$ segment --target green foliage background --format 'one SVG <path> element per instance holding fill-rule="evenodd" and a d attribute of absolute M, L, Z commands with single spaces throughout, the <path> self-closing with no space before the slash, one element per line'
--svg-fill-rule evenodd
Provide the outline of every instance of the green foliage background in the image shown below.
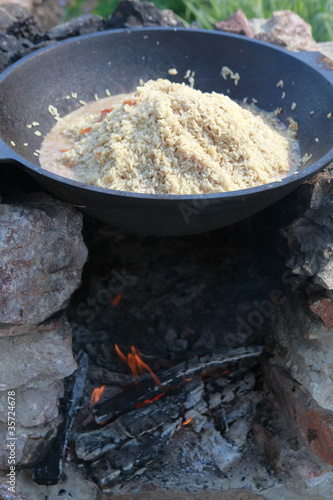
<path fill-rule="evenodd" d="M 223 20 L 230 16 L 240 7 L 249 19 L 254 17 L 269 18 L 274 10 L 281 10 L 288 9 L 295 12 L 312 25 L 313 36 L 318 42 L 323 41 L 329 41 L 333 40 L 333 0 L 215 0 L 153 0 L 153 3 L 160 9 L 171 9 L 183 21 L 186 26 L 195 21 L 197 26 L 206 29 L 212 29 L 217 21 Z M 97 6 L 92 12 L 106 18 L 112 13 L 120 0 L 97 0 Z M 66 10 L 65 15 L 67 19 L 82 14 L 85 9 L 86 0 L 72 0 L 71 5 Z"/>

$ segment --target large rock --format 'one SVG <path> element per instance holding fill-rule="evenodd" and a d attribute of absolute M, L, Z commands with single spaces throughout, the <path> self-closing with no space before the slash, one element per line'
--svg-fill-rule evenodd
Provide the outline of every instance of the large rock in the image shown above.
<path fill-rule="evenodd" d="M 63 327 L 64 318 L 62 311 L 49 318 L 43 322 L 38 325 L 24 325 L 0 324 L 0 337 L 9 337 L 37 333 L 45 334 L 46 332 L 53 331 L 59 328 Z"/>
<path fill-rule="evenodd" d="M 72 353 L 72 342 L 71 327 L 64 317 L 56 323 L 53 328 L 49 328 L 44 332 L 39 330 L 21 336 L 7 337 L 0 338 L 0 391 L 11 390 L 33 381 L 36 382 L 44 379 L 55 380 L 62 379 L 70 374 L 75 370 L 77 366 Z"/>
<path fill-rule="evenodd" d="M 39 425 L 44 425 L 58 417 L 59 411 L 59 398 L 63 396 L 64 388 L 63 381 L 57 380 L 42 380 L 36 383 L 31 382 L 20 387 L 15 391 L 15 400 L 16 422 L 23 426 L 28 427 Z M 0 394 L 0 421 L 7 422 L 8 408 L 8 391 L 5 391 Z"/>
<path fill-rule="evenodd" d="M 265 369 L 265 383 L 266 395 L 257 408 L 257 414 L 254 424 L 254 435 L 258 449 L 266 461 L 277 471 L 289 475 L 293 481 L 298 479 L 303 481 L 312 478 L 323 476 L 332 470 L 333 460 L 333 414 L 325 410 L 316 404 L 306 390 L 291 377 L 287 370 L 277 365 L 273 362 L 270 367 Z"/>
<path fill-rule="evenodd" d="M 32 42 L 26 39 L 19 40 L 12 35 L 7 35 L 0 30 L 0 72 L 6 68 L 10 64 L 15 61 L 18 57 L 18 55 L 29 49 L 33 44 Z"/>
<path fill-rule="evenodd" d="M 44 426 L 24 427 L 17 423 L 16 425 L 15 438 L 15 464 L 30 466 L 43 458 L 47 452 L 50 446 L 52 441 L 55 437 L 57 432 L 57 427 L 62 420 L 61 416 Z M 8 458 L 10 451 L 8 444 L 14 443 L 8 440 L 8 423 L 0 423 L 0 470 L 3 469 L 8 471 Z"/>
<path fill-rule="evenodd" d="M 322 42 L 318 43 L 318 50 L 328 58 L 333 60 L 333 41 L 329 41 L 331 42 Z"/>
<path fill-rule="evenodd" d="M 71 461 L 64 461 L 62 465 L 62 472 L 61 479 L 58 484 L 42 485 L 35 482 L 32 478 L 32 471 L 28 469 L 22 469 L 17 472 L 15 493 L 8 491 L 8 486 L 6 472 L 0 473 L 0 498 L 4 500 L 98 500 L 107 500 L 111 497 L 102 496 L 98 487 L 91 479 L 87 479 L 84 470 L 79 466 Z M 258 497 L 246 497 L 246 500 L 256 500 Z M 245 500 L 245 496 L 241 499 Z M 232 500 L 240 500 L 239 498 Z"/>
<path fill-rule="evenodd" d="M 254 37 L 254 33 L 249 23 L 249 22 L 244 13 L 240 8 L 235 13 L 224 21 L 221 21 L 215 24 L 214 28 L 215 30 L 224 31 L 237 34 L 244 35 L 248 37 L 253 38 Z"/>
<path fill-rule="evenodd" d="M 253 19 L 248 22 L 254 33 L 255 38 L 277 45 L 284 47 L 292 51 L 299 51 L 303 50 L 314 51 L 318 50 L 318 46 L 312 36 L 312 30 L 311 25 L 307 23 L 297 14 L 289 10 L 274 11 L 270 19 Z"/>
<path fill-rule="evenodd" d="M 43 193 L 16 196 L 14 204 L 0 204 L 0 285 L 2 292 L 0 298 L 0 323 L 11 324 L 39 324 L 54 313 L 64 308 L 73 292 L 80 284 L 82 268 L 87 257 L 87 250 L 83 242 L 81 231 L 82 225 L 82 217 L 80 213 L 69 205 L 59 201 Z"/>
<path fill-rule="evenodd" d="M 23 38 L 30 39 L 32 42 L 37 43 L 43 39 L 44 33 L 33 16 L 27 8 L 17 3 L 9 3 L 0 6 L 0 30 L 9 35 L 13 35 L 18 38 Z"/>
<path fill-rule="evenodd" d="M 289 472 L 291 476 L 304 480 L 321 476 L 333 470 L 333 352 L 331 292 L 332 287 L 333 227 L 332 165 L 300 187 L 295 194 L 300 216 L 282 232 L 287 239 L 290 252 L 287 262 L 292 271 L 287 271 L 283 274 L 281 286 L 285 299 L 276 305 L 270 316 L 270 330 L 272 334 L 270 349 L 271 355 L 263 366 L 265 385 L 267 390 L 265 399 L 259 407 L 254 432 L 259 449 L 275 469 Z"/>
<path fill-rule="evenodd" d="M 46 37 L 51 40 L 61 40 L 76 36 L 88 34 L 104 30 L 106 25 L 106 21 L 102 17 L 97 15 L 88 14 L 73 19 L 69 21 L 55 26 L 46 32 Z"/>
<path fill-rule="evenodd" d="M 324 324 L 326 328 L 333 330 L 333 298 L 321 298 L 323 299 L 317 300 L 310 304 L 311 310 L 320 317 Z"/>
<path fill-rule="evenodd" d="M 135 27 L 174 26 L 182 26 L 182 24 L 176 20 L 172 11 L 168 10 L 158 10 L 152 2 L 135 0 L 122 0 L 117 6 L 113 14 L 108 18 L 108 27 L 112 28 Z"/>
<path fill-rule="evenodd" d="M 287 264 L 295 274 L 312 277 L 313 281 L 322 287 L 327 290 L 333 290 L 333 195 L 332 191 L 333 183 L 333 164 L 302 188 L 306 197 L 310 200 L 309 209 L 305 211 L 304 215 L 297 219 L 287 228 L 282 232 L 287 239 L 291 256 L 287 259 Z"/>
<path fill-rule="evenodd" d="M 272 332 L 276 343 L 274 354 L 275 363 L 288 369 L 294 380 L 304 388 L 317 405 L 333 413 L 333 338 L 331 332 L 322 326 L 320 322 L 312 314 L 305 298 L 304 283 L 300 282 L 297 288 L 291 284 L 284 290 L 286 300 L 276 306 L 270 319 Z"/>

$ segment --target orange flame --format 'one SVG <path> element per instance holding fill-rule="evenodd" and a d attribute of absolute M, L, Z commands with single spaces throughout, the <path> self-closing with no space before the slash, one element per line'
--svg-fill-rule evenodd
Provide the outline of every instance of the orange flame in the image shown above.
<path fill-rule="evenodd" d="M 192 418 L 193 417 L 189 417 L 188 419 L 183 422 L 182 421 L 182 425 L 184 425 L 184 426 L 189 424 L 191 422 Z"/>
<path fill-rule="evenodd" d="M 115 348 L 117 353 L 121 360 L 127 363 L 130 367 L 133 374 L 135 381 L 142 372 L 146 370 L 150 373 L 155 382 L 157 386 L 162 386 L 162 384 L 158 378 L 153 372 L 149 366 L 142 360 L 139 354 L 134 346 L 131 346 L 131 353 L 127 353 L 127 357 L 122 353 L 117 344 L 115 344 Z"/>
<path fill-rule="evenodd" d="M 90 403 L 90 408 L 91 410 L 92 406 L 98 402 L 103 394 L 104 393 L 105 385 L 102 386 L 94 389 L 91 396 Z"/>

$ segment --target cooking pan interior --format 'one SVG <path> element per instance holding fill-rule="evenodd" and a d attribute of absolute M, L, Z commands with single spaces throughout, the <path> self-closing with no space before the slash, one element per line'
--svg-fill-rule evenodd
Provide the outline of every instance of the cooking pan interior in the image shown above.
<path fill-rule="evenodd" d="M 132 30 L 116 30 L 73 38 L 37 52 L 13 65 L 0 76 L 0 161 L 14 160 L 56 196 L 80 207 L 92 216 L 110 224 L 146 234 L 165 235 L 182 235 L 199 233 L 228 225 L 256 213 L 284 196 L 333 159 L 332 139 L 333 135 L 333 120 L 326 116 L 333 111 L 333 89 L 332 72 L 322 64 L 324 71 L 317 71 L 320 54 L 293 54 L 267 44 L 239 36 L 201 30 L 152 28 Z M 167 78 L 175 82 L 190 82 L 183 77 L 189 72 L 194 77 L 194 88 L 209 92 L 221 92 L 238 101 L 255 99 L 261 109 L 269 111 L 282 108 L 280 118 L 287 126 L 290 116 L 299 124 L 298 137 L 302 156 L 306 153 L 312 156 L 299 174 L 289 176 L 281 182 L 235 192 L 191 196 L 147 195 L 113 191 L 85 185 L 59 177 L 40 168 L 38 154 L 43 138 L 55 123 L 50 108 L 51 104 L 61 116 L 81 106 L 80 101 L 86 102 L 105 97 L 107 89 L 112 95 L 133 91 L 141 80 Z M 240 76 L 238 84 L 228 76 L 226 80 L 220 74 L 224 65 Z M 168 71 L 175 67 L 178 74 L 171 76 Z"/>
<path fill-rule="evenodd" d="M 298 59 L 264 44 L 252 43 L 241 37 L 215 35 L 187 30 L 147 30 L 108 32 L 72 40 L 29 57 L 0 82 L 0 137 L 23 158 L 38 166 L 38 158 L 32 153 L 40 148 L 42 138 L 56 122 L 48 110 L 49 105 L 55 106 L 61 116 L 80 106 L 79 100 L 89 101 L 106 96 L 106 88 L 113 94 L 133 91 L 141 80 L 168 78 L 173 81 L 182 82 L 188 70 L 194 73 L 195 87 L 203 91 L 215 91 L 224 93 L 237 100 L 256 99 L 260 108 L 271 111 L 282 106 L 281 120 L 287 124 L 290 116 L 299 124 L 298 136 L 302 153 L 313 154 L 309 166 L 325 155 L 332 148 L 333 121 L 326 118 L 333 107 L 332 86 L 320 74 Z M 220 74 L 223 65 L 240 74 L 238 86 L 230 79 L 224 80 Z M 177 76 L 169 76 L 169 68 L 177 68 Z M 26 127 L 33 122 L 38 122 L 38 126 Z M 283 87 L 277 85 L 282 79 Z M 292 111 L 293 102 L 297 107 Z M 41 136 L 34 134 L 41 131 Z"/>

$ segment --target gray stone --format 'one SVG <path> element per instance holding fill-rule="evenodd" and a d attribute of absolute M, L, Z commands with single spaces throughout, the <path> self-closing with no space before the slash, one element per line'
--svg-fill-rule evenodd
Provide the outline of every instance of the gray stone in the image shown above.
<path fill-rule="evenodd" d="M 221 21 L 215 24 L 214 29 L 217 30 L 229 32 L 247 36 L 247 37 L 254 38 L 254 33 L 252 29 L 249 24 L 249 22 L 244 13 L 240 8 L 235 13 L 224 21 Z"/>
<path fill-rule="evenodd" d="M 311 25 L 307 23 L 297 14 L 289 10 L 274 11 L 270 19 L 253 19 L 248 22 L 254 33 L 254 37 L 261 40 L 284 47 L 292 51 L 299 51 L 303 50 L 314 51 L 318 50 L 317 44 L 313 38 Z"/>
<path fill-rule="evenodd" d="M 10 484 L 8 484 L 8 480 L 9 480 L 7 475 L 8 471 L 0 471 L 0 498 L 2 499 L 9 500 L 31 500 L 31 496 L 30 499 L 26 496 L 27 495 L 21 493 L 20 488 L 16 480 L 16 486 L 14 490 L 9 490 Z M 39 500 L 38 496 L 33 500 Z M 43 499 L 44 500 L 45 500 L 45 495 Z"/>
<path fill-rule="evenodd" d="M 309 304 L 311 310 L 317 315 L 321 318 L 325 327 L 333 331 L 333 297 L 329 298 L 322 298 L 321 300 L 317 300 Z"/>
<path fill-rule="evenodd" d="M 15 37 L 11 35 L 7 35 L 0 30 L 0 72 L 4 69 L 9 65 L 13 58 L 16 53 L 22 49 L 22 45 Z M 1 16 L 1 11 L 0 14 Z"/>
<path fill-rule="evenodd" d="M 282 231 L 287 240 L 290 252 L 287 262 L 293 273 L 284 273 L 283 278 L 285 300 L 276 305 L 270 319 L 270 330 L 274 339 L 274 346 L 270 357 L 263 366 L 266 392 L 265 399 L 258 408 L 258 418 L 254 431 L 258 447 L 272 466 L 279 471 L 289 471 L 291 477 L 297 477 L 302 481 L 317 477 L 324 477 L 328 470 L 332 470 L 333 462 L 332 446 L 333 442 L 333 348 L 331 300 L 326 296 L 333 287 L 333 207 L 332 182 L 333 164 L 302 185 L 296 192 L 300 216 L 287 228 Z"/>
<path fill-rule="evenodd" d="M 293 347 L 288 353 L 286 357 L 286 365 L 294 379 L 298 381 L 304 388 L 308 390 L 314 400 L 322 407 L 333 412 L 333 338 L 331 333 L 326 336 L 322 335 L 320 339 L 308 339 L 294 342 Z"/>
<path fill-rule="evenodd" d="M 15 496 L 10 496 L 10 491 L 8 495 L 8 485 L 6 485 L 6 477 L 4 473 L 0 477 L 0 498 L 8 500 L 98 500 L 102 500 L 101 494 L 97 485 L 90 480 L 86 478 L 83 470 L 79 468 L 76 464 L 65 462 L 63 464 L 63 473 L 59 483 L 54 485 L 40 485 L 35 483 L 32 478 L 32 470 L 23 470 L 17 471 L 16 492 Z M 103 500 L 108 498 L 103 496 Z"/>
<path fill-rule="evenodd" d="M 0 30 L 9 35 L 13 35 L 17 38 L 24 38 L 29 39 L 34 42 L 37 42 L 41 40 L 43 36 L 43 32 L 38 24 L 36 20 L 26 7 L 13 3 L 8 3 L 0 6 Z"/>
<path fill-rule="evenodd" d="M 135 0 L 122 0 L 117 6 L 113 14 L 108 18 L 108 27 L 112 28 L 135 27 L 172 26 L 182 26 L 182 24 L 176 20 L 172 11 L 169 10 L 159 11 L 152 2 Z"/>
<path fill-rule="evenodd" d="M 82 268 L 87 257 L 87 250 L 83 242 L 81 231 L 82 225 L 82 215 L 72 207 L 43 193 L 16 196 L 12 204 L 0 204 L 0 285 L 2 292 L 0 299 L 0 323 L 19 324 L 39 324 L 54 313 L 64 308 L 73 292 L 80 284 Z"/>
<path fill-rule="evenodd" d="M 333 182 L 333 168 L 331 166 L 305 186 L 303 189 L 306 195 L 310 200 L 310 208 L 304 212 L 304 216 L 296 220 L 287 228 L 282 232 L 287 239 L 289 248 L 291 254 L 287 261 L 287 265 L 292 269 L 293 273 L 308 277 L 312 277 L 313 281 L 322 287 L 327 290 L 333 290 L 333 196 L 332 192 Z"/>
<path fill-rule="evenodd" d="M 59 327 L 62 327 L 64 319 L 62 312 L 54 315 L 38 325 L 16 325 L 0 323 L 0 337 L 8 337 L 17 336 L 35 333 L 45 333 L 51 330 L 53 331 Z"/>
<path fill-rule="evenodd" d="M 257 418 L 254 427 L 254 434 L 258 448 L 262 453 L 265 459 L 277 470 L 289 474 L 291 478 L 298 478 L 302 480 L 325 475 L 333 467 L 333 413 L 319 406 L 305 388 L 294 379 L 283 365 L 280 365 L 276 355 L 263 365 L 265 376 L 265 399 L 257 406 Z"/>
<path fill-rule="evenodd" d="M 58 402 L 59 404 L 59 398 L 63 396 L 64 386 L 63 381 L 55 380 L 54 381 L 46 379 L 35 383 L 29 383 L 22 386 L 15 390 L 15 408 L 16 422 L 26 427 L 46 424 L 58 417 L 59 411 Z M 0 394 L 0 421 L 4 422 L 8 422 L 8 391 L 5 391 Z"/>
<path fill-rule="evenodd" d="M 97 15 L 87 14 L 73 19 L 67 22 L 58 25 L 53 27 L 47 31 L 46 35 L 48 39 L 53 40 L 61 40 L 72 37 L 96 32 L 104 30 L 106 22 L 102 17 Z"/>
<path fill-rule="evenodd" d="M 75 370 L 77 366 L 72 353 L 72 341 L 71 328 L 66 319 L 63 317 L 54 324 L 54 328 L 49 328 L 44 332 L 38 330 L 25 335 L 12 337 L 4 337 L 0 339 L 0 391 L 11 390 L 33 381 L 38 381 L 48 378 L 52 380 L 61 379 L 69 375 Z"/>
<path fill-rule="evenodd" d="M 322 42 L 318 43 L 318 50 L 328 58 L 333 60 L 333 41 L 329 42 Z"/>
<path fill-rule="evenodd" d="M 285 290 L 286 300 L 276 306 L 270 320 L 272 333 L 276 343 L 271 363 L 288 370 L 290 375 L 319 406 L 333 412 L 333 339 L 332 332 L 313 319 L 309 307 L 303 300 L 304 290 L 300 284 L 299 289 L 291 287 Z"/>
<path fill-rule="evenodd" d="M 45 426 L 24 427 L 17 423 L 16 425 L 15 438 L 15 465 L 21 464 L 19 465 L 31 466 L 39 460 L 43 458 L 47 452 L 51 443 L 55 436 L 57 431 L 57 428 L 62 419 L 59 417 Z M 7 433 L 8 427 L 7 423 L 0 423 L 0 469 L 8 470 L 8 458 L 10 450 L 8 447 L 10 437 Z"/>

